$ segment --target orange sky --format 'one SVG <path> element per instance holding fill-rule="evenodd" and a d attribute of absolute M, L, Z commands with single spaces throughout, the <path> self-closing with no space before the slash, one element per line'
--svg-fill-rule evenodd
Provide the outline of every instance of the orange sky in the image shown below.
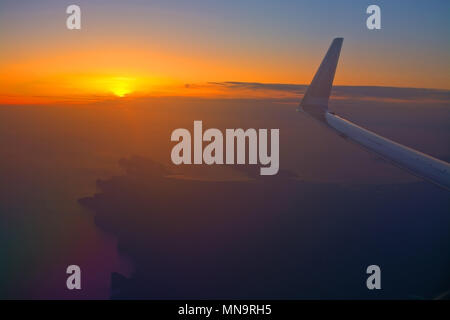
<path fill-rule="evenodd" d="M 2 40 L 0 55 L 0 103 L 42 103 L 62 101 L 83 102 L 115 97 L 155 95 L 192 95 L 194 90 L 187 90 L 185 84 L 203 84 L 213 81 L 245 81 L 252 82 L 309 84 L 334 35 L 342 35 L 345 39 L 342 53 L 335 80 L 336 85 L 368 85 L 435 88 L 450 89 L 450 67 L 447 51 L 439 47 L 417 45 L 401 36 L 396 42 L 382 33 L 375 34 L 361 28 L 363 35 L 351 30 L 341 21 L 330 22 L 325 35 L 310 34 L 300 28 L 294 31 L 255 20 L 236 17 L 231 21 L 220 16 L 212 17 L 202 14 L 200 9 L 184 10 L 178 7 L 159 7 L 150 9 L 137 4 L 108 6 L 104 5 L 84 5 L 82 30 L 70 31 L 65 28 L 65 6 L 48 0 L 45 7 L 11 5 L 0 12 L 0 36 Z M 215 90 L 198 86 L 195 95 L 213 95 L 220 94 Z"/>

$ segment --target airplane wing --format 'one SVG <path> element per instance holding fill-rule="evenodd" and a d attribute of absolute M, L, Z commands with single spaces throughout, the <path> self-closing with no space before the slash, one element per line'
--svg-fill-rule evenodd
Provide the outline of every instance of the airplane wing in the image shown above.
<path fill-rule="evenodd" d="M 327 52 L 303 98 L 298 109 L 338 132 L 342 136 L 379 155 L 413 174 L 431 182 L 450 191 L 450 164 L 446 162 L 388 139 L 359 126 L 352 122 L 328 111 L 328 103 L 337 66 L 343 42 L 343 38 L 335 38 Z"/>

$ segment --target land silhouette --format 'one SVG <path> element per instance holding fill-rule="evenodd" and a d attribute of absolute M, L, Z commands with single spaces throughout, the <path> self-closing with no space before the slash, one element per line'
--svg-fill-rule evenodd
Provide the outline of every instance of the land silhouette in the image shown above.
<path fill-rule="evenodd" d="M 239 174 L 235 181 L 223 181 L 219 172 L 214 180 L 214 167 L 199 166 L 192 172 L 189 167 L 167 167 L 147 158 L 133 157 L 119 161 L 125 174 L 97 181 L 98 194 L 80 199 L 80 203 L 94 212 L 97 226 L 117 236 L 119 251 L 133 260 L 135 271 L 129 279 L 116 273 L 112 273 L 112 298 L 187 299 L 225 298 L 229 299 L 364 298 L 407 298 L 419 292 L 432 296 L 445 291 L 450 285 L 448 271 L 427 263 L 436 260 L 448 265 L 450 259 L 437 250 L 429 250 L 434 242 L 429 236 L 436 221 L 449 221 L 445 209 L 449 205 L 447 192 L 425 182 L 417 182 L 406 184 L 345 186 L 337 184 L 321 184 L 302 181 L 295 173 L 283 169 L 278 176 L 260 176 L 256 166 L 235 166 Z M 378 293 L 370 292 L 365 287 L 365 267 L 376 262 L 382 267 L 385 286 Z M 423 220 L 423 212 L 434 212 L 427 219 Z M 201 171 L 211 171 L 202 176 Z"/>

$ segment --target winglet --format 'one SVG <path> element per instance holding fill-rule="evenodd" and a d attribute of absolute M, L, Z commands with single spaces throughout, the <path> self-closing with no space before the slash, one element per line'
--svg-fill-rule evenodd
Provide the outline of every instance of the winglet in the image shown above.
<path fill-rule="evenodd" d="M 328 110 L 328 102 L 331 91 L 336 69 L 340 54 L 341 49 L 343 42 L 343 38 L 335 38 L 332 43 L 305 94 L 300 104 L 299 109 L 315 117 L 323 120 L 325 112 Z"/>

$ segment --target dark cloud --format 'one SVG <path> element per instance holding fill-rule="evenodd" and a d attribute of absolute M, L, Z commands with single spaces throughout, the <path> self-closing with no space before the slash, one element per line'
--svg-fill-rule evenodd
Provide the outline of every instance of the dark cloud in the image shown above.
<path fill-rule="evenodd" d="M 450 288 L 449 270 L 450 256 L 441 254 L 448 251 L 449 238 L 448 193 L 428 183 L 346 186 L 331 184 L 307 183 L 288 172 L 272 177 L 250 174 L 249 179 L 242 181 L 210 181 L 174 178 L 173 173 L 181 174 L 180 169 L 173 170 L 146 158 L 136 157 L 119 161 L 126 174 L 97 182 L 99 192 L 93 196 L 78 200 L 82 205 L 94 211 L 96 224 L 118 237 L 120 251 L 131 258 L 135 266 L 135 273 L 129 279 L 117 274 L 112 275 L 113 298 L 191 299 L 200 298 L 389 298 L 434 297 Z M 383 273 L 383 290 L 378 293 L 369 292 L 365 287 L 365 268 L 373 263 L 381 265 Z"/>
<path fill-rule="evenodd" d="M 387 87 L 379 86 L 335 86 L 333 88 L 333 97 L 350 98 L 356 99 L 367 98 L 389 99 L 404 100 L 434 100 L 448 103 L 450 100 L 450 91 L 446 90 L 415 88 Z M 229 89 L 266 90 L 271 90 L 287 92 L 297 94 L 304 94 L 308 86 L 305 85 L 274 83 L 240 82 L 228 81 L 230 82 L 209 82 L 210 85 L 220 86 Z"/>

